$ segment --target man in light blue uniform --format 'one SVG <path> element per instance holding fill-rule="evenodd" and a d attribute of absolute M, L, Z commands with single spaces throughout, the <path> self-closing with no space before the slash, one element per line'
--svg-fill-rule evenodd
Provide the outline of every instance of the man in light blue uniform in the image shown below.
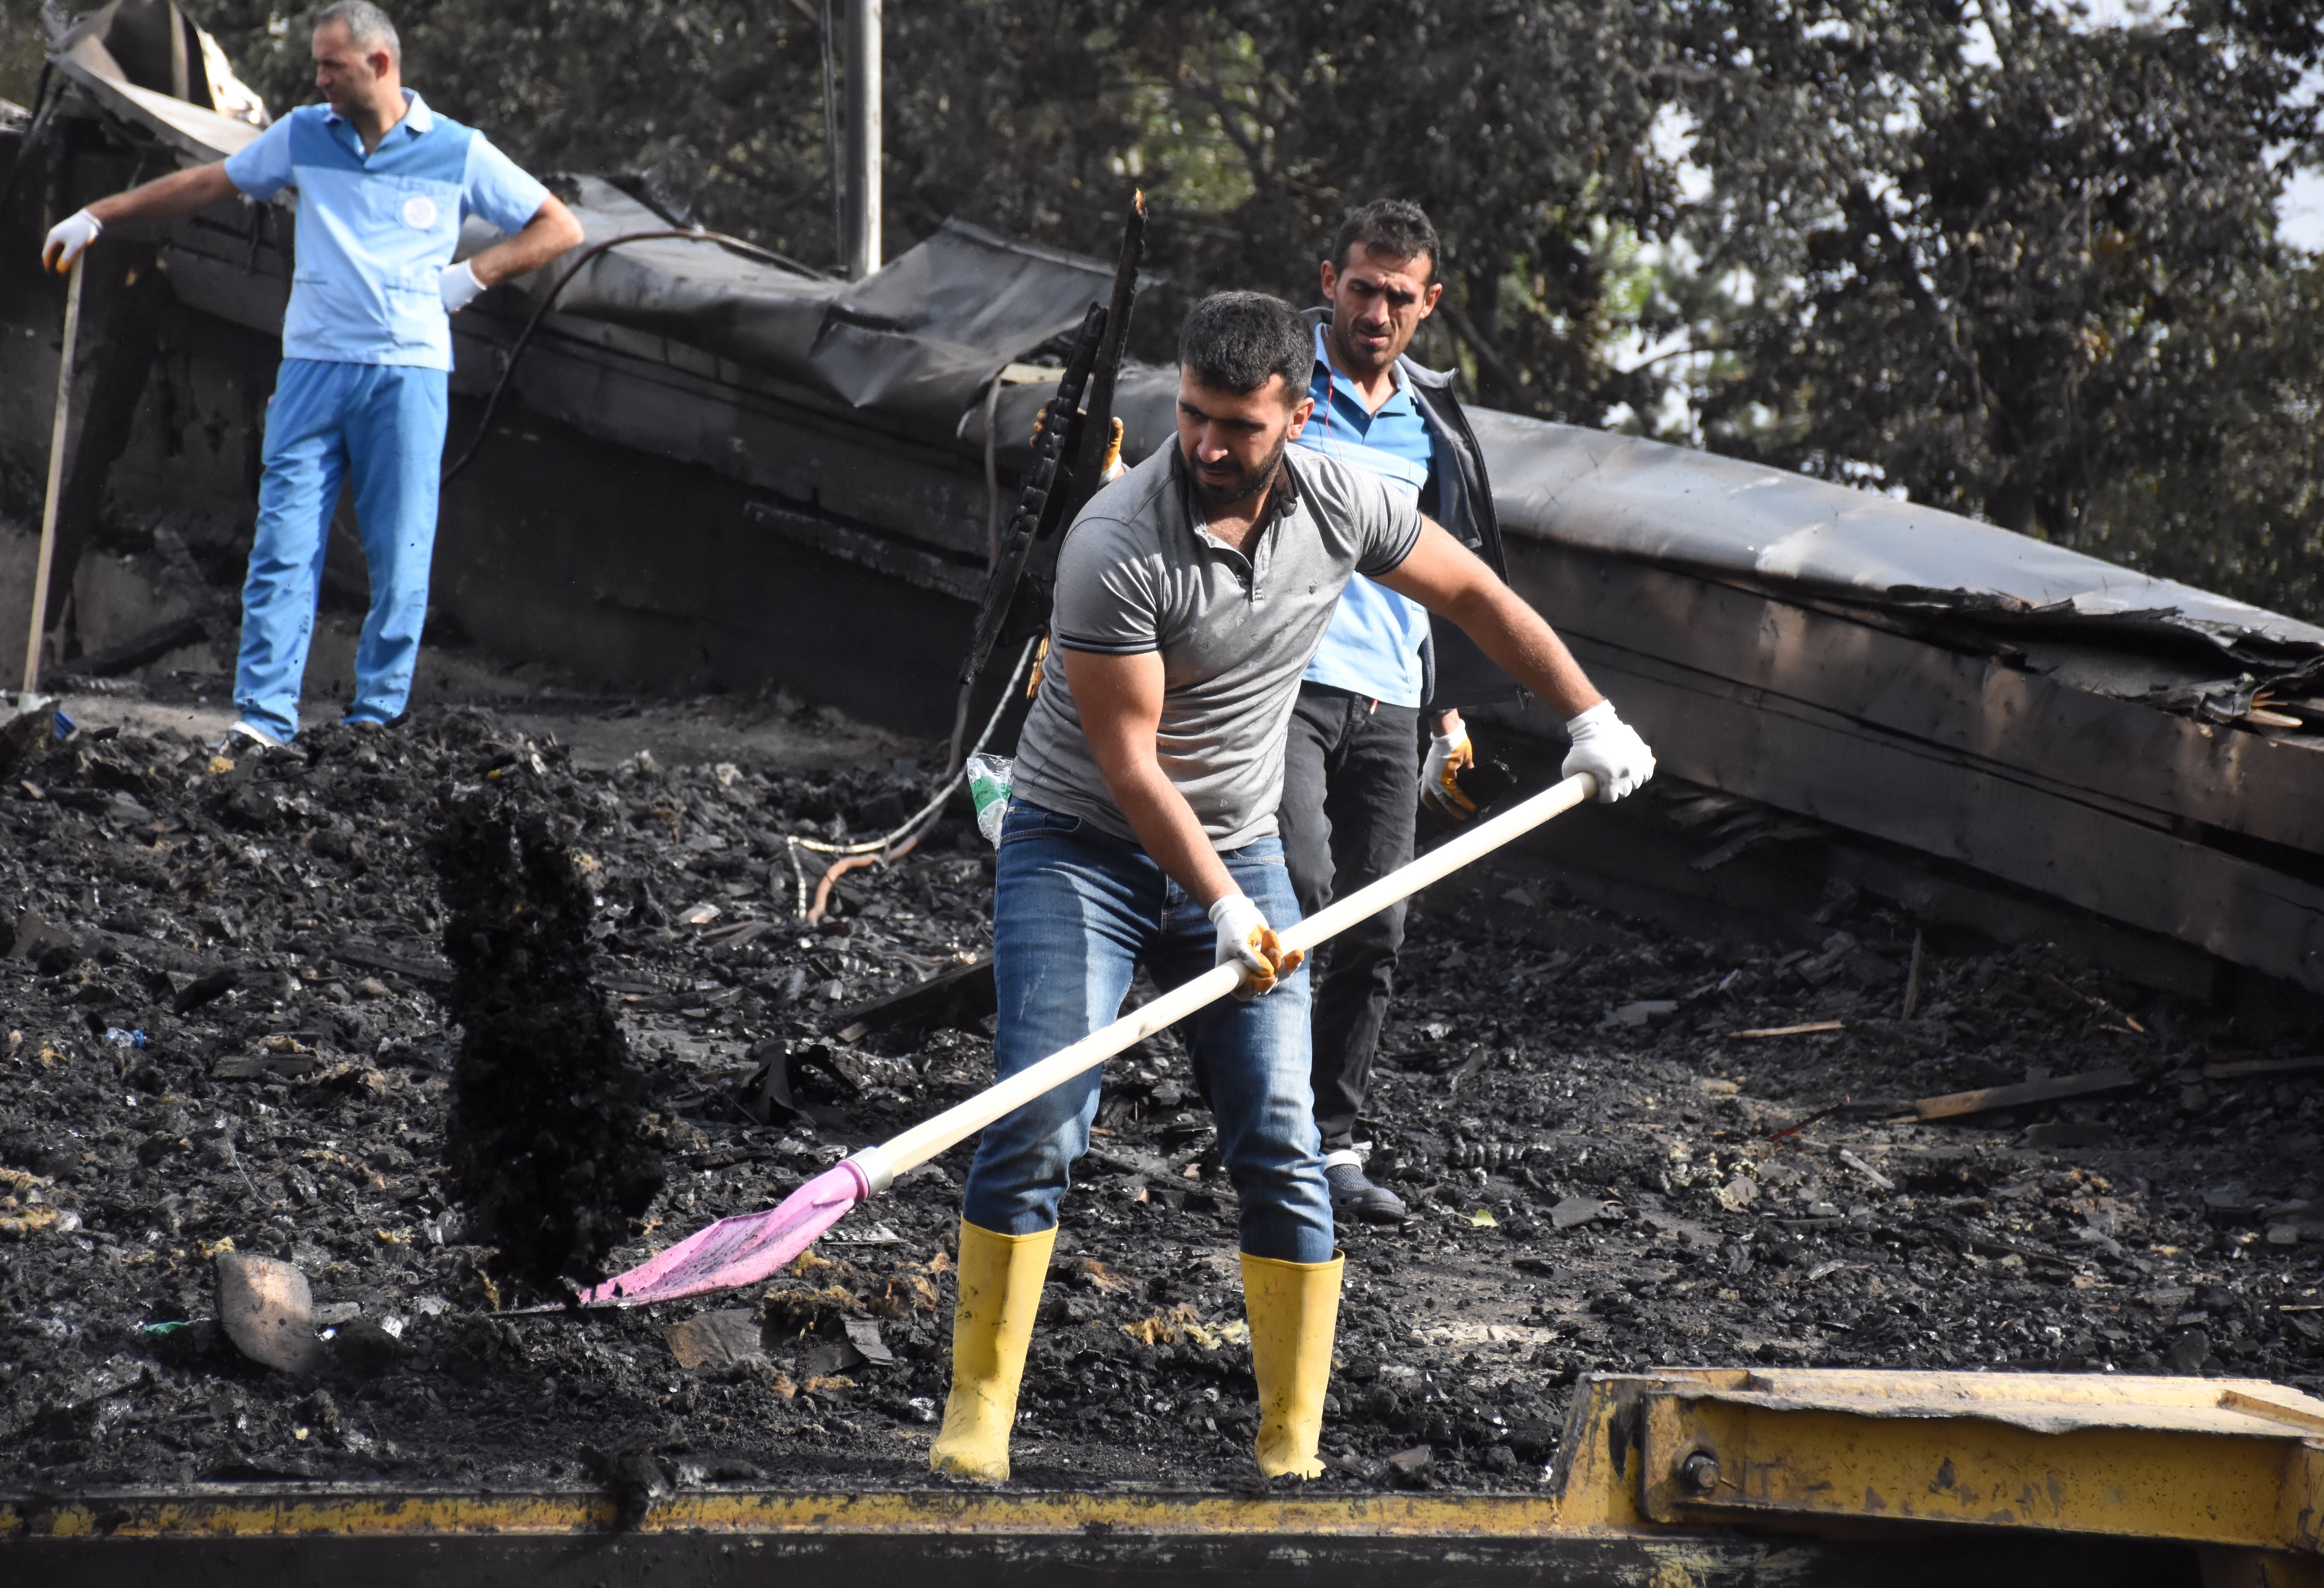
<path fill-rule="evenodd" d="M 355 696 L 345 720 L 361 727 L 383 727 L 405 709 L 426 611 L 451 365 L 450 315 L 495 282 L 536 269 L 581 241 L 581 229 L 567 208 L 475 131 L 438 115 L 400 82 L 400 45 L 392 23 L 368 0 L 343 0 L 318 14 L 311 48 L 326 105 L 299 107 L 226 162 L 181 171 L 88 206 L 51 230 L 43 256 L 60 271 L 108 225 L 175 218 L 240 194 L 262 202 L 287 186 L 299 192 L 296 266 L 284 326 L 284 358 L 268 411 L 258 519 L 245 583 L 235 699 L 241 715 L 228 734 L 257 746 L 282 746 L 294 737 L 329 522 L 350 480 L 372 589 L 357 651 Z M 452 263 L 464 217 L 475 213 L 511 236 L 467 261 Z"/>

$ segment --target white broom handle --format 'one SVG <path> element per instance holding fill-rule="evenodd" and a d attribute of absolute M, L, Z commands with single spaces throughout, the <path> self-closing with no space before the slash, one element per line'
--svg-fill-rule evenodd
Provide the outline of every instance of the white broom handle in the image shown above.
<path fill-rule="evenodd" d="M 35 569 L 23 684 L 23 696 L 29 697 L 37 689 L 41 674 L 42 643 L 60 503 L 60 494 L 66 470 L 71 392 L 88 245 L 71 263 L 63 327 L 57 396 L 53 417 L 51 445 Z"/>
<path fill-rule="evenodd" d="M 1216 966 L 1051 1056 L 881 1144 L 854 1155 L 875 1193 L 884 1190 L 894 1176 L 917 1167 L 1064 1082 L 1233 992 L 1244 978 L 1241 967 L 1231 964 Z M 1584 772 L 1565 780 L 1497 817 L 1461 832 L 1438 847 L 1280 933 L 1284 948 L 1306 950 L 1595 796 L 1595 778 Z"/>

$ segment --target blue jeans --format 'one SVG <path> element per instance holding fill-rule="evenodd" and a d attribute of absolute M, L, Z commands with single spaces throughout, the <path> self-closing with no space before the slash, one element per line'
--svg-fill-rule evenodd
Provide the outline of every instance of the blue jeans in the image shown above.
<path fill-rule="evenodd" d="M 1141 961 L 1166 990 L 1213 968 L 1216 934 L 1204 911 L 1137 845 L 1074 818 L 1019 801 L 1007 814 L 997 863 L 993 962 L 998 996 L 995 1066 L 1005 1078 L 1113 1021 Z M 1216 1121 L 1220 1150 L 1239 1197 L 1241 1250 L 1255 1256 L 1306 1264 L 1331 1260 L 1334 1233 L 1310 1093 L 1309 982 L 1305 967 L 1250 1003 L 1222 999 L 1185 1023 L 1194 1081 Z M 1100 1096 L 1102 1067 L 1093 1067 L 987 1128 L 979 1144 L 964 1196 L 966 1220 L 998 1233 L 1021 1236 L 1054 1226 L 1073 1162 L 1085 1153 Z M 1270 836 L 1222 856 L 1232 878 L 1279 929 L 1299 917 L 1278 842 Z"/>
<path fill-rule="evenodd" d="M 286 741 L 294 735 L 330 525 L 343 486 L 352 477 L 356 517 L 369 573 L 372 597 L 355 655 L 355 696 L 346 720 L 386 722 L 401 714 L 407 701 L 426 611 L 447 410 L 446 373 L 426 368 L 285 359 L 267 412 L 259 512 L 244 588 L 235 702 L 244 719 Z"/>

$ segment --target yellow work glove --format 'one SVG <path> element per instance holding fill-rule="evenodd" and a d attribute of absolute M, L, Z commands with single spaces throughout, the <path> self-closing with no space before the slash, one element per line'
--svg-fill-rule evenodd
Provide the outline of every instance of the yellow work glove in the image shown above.
<path fill-rule="evenodd" d="M 1449 734 L 1433 735 L 1419 780 L 1419 797 L 1422 804 L 1456 821 L 1464 821 L 1476 813 L 1477 806 L 1458 786 L 1458 774 L 1474 765 L 1474 752 L 1464 727 Z"/>
<path fill-rule="evenodd" d="M 1124 435 L 1123 421 L 1116 417 L 1110 421 L 1109 441 L 1100 470 L 1097 484 L 1102 486 L 1120 477 L 1127 471 L 1120 460 L 1120 451 Z M 1046 405 L 1037 413 L 1033 429 L 1028 439 L 1028 446 L 1038 447 L 1041 436 L 1046 428 L 1047 410 Z"/>
<path fill-rule="evenodd" d="M 1102 486 L 1120 478 L 1127 471 L 1120 457 L 1124 434 L 1123 422 L 1120 418 L 1111 419 L 1108 446 L 1099 473 L 1098 485 Z"/>
<path fill-rule="evenodd" d="M 1207 911 L 1217 933 L 1214 965 L 1239 964 L 1247 974 L 1234 995 L 1245 1002 L 1271 992 L 1278 981 L 1291 975 L 1304 961 L 1303 952 L 1284 950 L 1277 934 L 1268 924 L 1262 911 L 1246 894 L 1233 893 L 1221 898 Z"/>

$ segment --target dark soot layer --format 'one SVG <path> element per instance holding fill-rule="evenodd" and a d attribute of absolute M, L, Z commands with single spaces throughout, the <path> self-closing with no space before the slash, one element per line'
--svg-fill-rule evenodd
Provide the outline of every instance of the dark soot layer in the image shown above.
<path fill-rule="evenodd" d="M 444 949 L 455 970 L 447 1016 L 462 1029 L 446 1142 L 447 1165 L 476 1242 L 499 1248 L 499 1266 L 512 1278 L 543 1288 L 603 1279 L 605 1255 L 630 1237 L 630 1220 L 644 1214 L 664 1180 L 661 1154 L 641 1135 L 650 1087 L 604 999 L 590 980 L 589 926 L 595 908 L 581 861 L 537 794 L 492 786 L 450 795 L 434 854 L 446 913 Z"/>

